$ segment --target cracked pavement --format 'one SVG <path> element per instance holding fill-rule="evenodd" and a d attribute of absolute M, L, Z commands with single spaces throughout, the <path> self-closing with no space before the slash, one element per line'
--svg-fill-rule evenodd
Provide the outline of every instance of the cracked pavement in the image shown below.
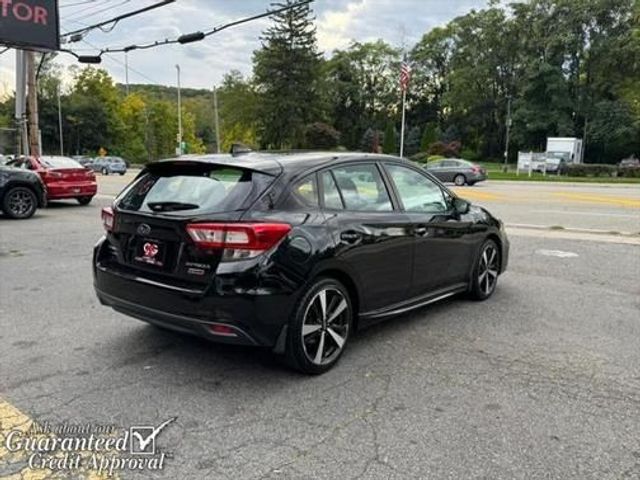
<path fill-rule="evenodd" d="M 159 446 L 170 455 L 164 471 L 144 473 L 122 472 L 120 478 L 305 479 L 449 479 L 472 478 L 511 479 L 640 479 L 640 246 L 538 237 L 512 236 L 512 261 L 493 298 L 480 304 L 457 297 L 380 324 L 355 336 L 337 368 L 319 377 L 305 377 L 288 370 L 267 351 L 215 344 L 159 330 L 100 306 L 92 292 L 91 247 L 101 234 L 99 207 L 109 204 L 105 197 L 86 207 L 61 202 L 39 212 L 33 220 L 15 223 L 0 217 L 0 397 L 31 418 L 43 422 L 112 424 L 122 426 L 157 424 L 176 415 L 178 420 L 159 435 Z M 540 255 L 541 250 L 571 251 L 579 256 L 562 258 Z"/>

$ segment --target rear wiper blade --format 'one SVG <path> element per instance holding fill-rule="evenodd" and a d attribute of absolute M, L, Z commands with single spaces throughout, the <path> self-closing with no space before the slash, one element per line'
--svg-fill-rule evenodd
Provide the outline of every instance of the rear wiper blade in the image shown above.
<path fill-rule="evenodd" d="M 190 210 L 199 208 L 199 205 L 190 203 L 176 202 L 166 201 L 168 202 L 150 202 L 146 205 L 153 211 L 167 211 Z"/>

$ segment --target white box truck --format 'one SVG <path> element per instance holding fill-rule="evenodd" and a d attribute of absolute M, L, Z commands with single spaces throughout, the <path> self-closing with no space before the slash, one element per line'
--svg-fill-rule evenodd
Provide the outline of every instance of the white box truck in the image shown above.
<path fill-rule="evenodd" d="M 583 163 L 583 145 L 582 139 L 571 137 L 548 137 L 547 140 L 546 154 L 547 160 L 553 162 L 556 158 L 558 162 L 561 160 L 568 164 L 575 163 Z"/>

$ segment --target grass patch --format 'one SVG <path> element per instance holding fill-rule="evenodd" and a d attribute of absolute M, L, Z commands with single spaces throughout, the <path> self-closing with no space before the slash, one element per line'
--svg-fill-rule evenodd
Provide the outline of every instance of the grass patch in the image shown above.
<path fill-rule="evenodd" d="M 502 172 L 503 164 L 498 162 L 479 162 L 477 163 L 486 169 L 490 180 L 503 180 L 545 182 L 567 182 L 590 183 L 608 183 L 612 184 L 621 183 L 631 183 L 636 184 L 640 183 L 640 178 L 626 177 L 572 177 L 564 175 L 559 176 L 555 174 L 544 175 L 538 172 L 533 172 L 531 177 L 528 176 L 528 172 L 520 172 L 519 176 L 516 173 L 516 166 L 512 164 L 508 164 L 508 172 Z"/>
<path fill-rule="evenodd" d="M 499 171 L 494 171 L 488 170 L 488 176 L 490 180 L 503 180 L 543 182 L 567 182 L 590 183 L 610 183 L 608 184 L 627 183 L 640 184 L 640 178 L 614 177 L 578 177 L 560 176 L 553 174 L 543 175 L 537 172 L 533 172 L 531 177 L 528 176 L 528 173 L 522 172 L 517 176 L 514 170 L 506 173 Z"/>

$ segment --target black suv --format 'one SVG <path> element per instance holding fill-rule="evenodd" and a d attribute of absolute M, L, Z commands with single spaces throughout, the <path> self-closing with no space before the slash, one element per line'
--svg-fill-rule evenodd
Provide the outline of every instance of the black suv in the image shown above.
<path fill-rule="evenodd" d="M 100 302 L 123 313 L 165 328 L 191 333 L 223 342 L 267 346 L 285 355 L 292 366 L 306 373 L 321 373 L 334 366 L 355 329 L 465 291 L 478 300 L 489 298 L 507 265 L 509 244 L 501 223 L 485 210 L 457 197 L 425 171 L 398 157 L 357 153 L 315 153 L 280 155 L 252 153 L 236 157 L 215 155 L 164 161 L 148 165 L 101 215 L 106 233 L 94 250 L 94 284 Z"/>
<path fill-rule="evenodd" d="M 37 208 L 46 206 L 46 189 L 39 175 L 33 172 L 3 165 L 0 165 L 0 208 L 8 218 L 19 219 L 25 219 L 33 216 Z"/>

